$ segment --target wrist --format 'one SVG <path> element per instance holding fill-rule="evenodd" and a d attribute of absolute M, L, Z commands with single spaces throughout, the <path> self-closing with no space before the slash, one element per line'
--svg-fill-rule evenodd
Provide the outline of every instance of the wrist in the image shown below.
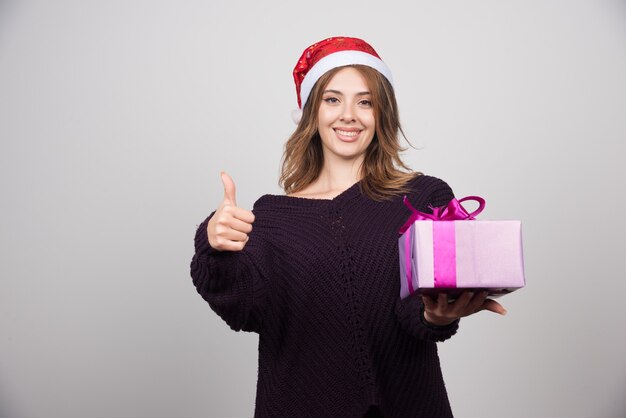
<path fill-rule="evenodd" d="M 454 323 L 456 319 L 450 320 L 446 318 L 438 318 L 434 317 L 428 313 L 425 309 L 422 309 L 422 313 L 421 317 L 423 322 L 426 326 L 438 328 L 442 327 L 446 327 Z"/>

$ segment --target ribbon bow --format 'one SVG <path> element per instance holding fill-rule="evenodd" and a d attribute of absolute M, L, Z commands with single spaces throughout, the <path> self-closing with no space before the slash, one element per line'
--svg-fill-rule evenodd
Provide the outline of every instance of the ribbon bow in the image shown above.
<path fill-rule="evenodd" d="M 448 205 L 436 208 L 430 207 L 433 213 L 430 214 L 418 211 L 410 203 L 405 195 L 402 202 L 410 209 L 412 213 L 410 217 L 400 229 L 399 232 L 401 234 L 405 233 L 416 220 L 450 221 L 457 220 L 474 220 L 476 215 L 477 215 L 485 208 L 485 200 L 478 196 L 468 196 L 458 200 L 454 198 L 448 203 Z M 469 200 L 473 200 L 479 202 L 479 207 L 474 211 L 470 213 L 461 205 L 461 203 Z"/>

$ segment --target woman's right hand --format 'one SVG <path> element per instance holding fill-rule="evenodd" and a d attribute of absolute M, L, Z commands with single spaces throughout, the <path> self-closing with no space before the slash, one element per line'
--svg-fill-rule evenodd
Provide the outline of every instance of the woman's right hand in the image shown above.
<path fill-rule="evenodd" d="M 255 218 L 252 212 L 236 206 L 236 190 L 235 185 L 231 177 L 223 171 L 221 177 L 224 187 L 224 199 L 207 225 L 207 232 L 209 243 L 212 248 L 221 251 L 241 251 L 244 247 L 249 239 L 248 235 L 252 230 L 252 224 Z"/>

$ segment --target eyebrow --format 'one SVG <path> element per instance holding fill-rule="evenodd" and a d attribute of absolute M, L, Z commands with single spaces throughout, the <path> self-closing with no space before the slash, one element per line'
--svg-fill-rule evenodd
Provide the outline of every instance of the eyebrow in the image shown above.
<path fill-rule="evenodd" d="M 330 93 L 338 94 L 339 95 L 343 95 L 343 93 L 337 90 L 328 89 L 323 92 L 323 94 Z M 367 91 L 362 91 L 364 92 L 359 92 L 355 95 L 360 96 L 367 95 L 371 95 L 371 92 Z"/>

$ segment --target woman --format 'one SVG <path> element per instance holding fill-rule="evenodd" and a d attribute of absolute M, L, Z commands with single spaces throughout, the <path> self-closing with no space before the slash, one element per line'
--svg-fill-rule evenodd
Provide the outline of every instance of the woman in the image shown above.
<path fill-rule="evenodd" d="M 197 290 L 233 329 L 259 333 L 259 364 L 255 417 L 353 417 L 374 416 L 397 417 L 447 417 L 452 415 L 441 372 L 435 342 L 448 339 L 457 331 L 459 318 L 486 309 L 504 314 L 504 309 L 484 294 L 463 293 L 453 304 L 442 293 L 436 300 L 415 296 L 399 299 L 398 230 L 410 214 L 401 200 L 405 194 L 418 211 L 446 205 L 454 196 L 447 184 L 436 178 L 410 172 L 400 159 L 398 137 L 400 126 L 390 71 L 370 45 L 357 38 L 335 37 L 316 43 L 305 50 L 294 71 L 298 101 L 303 117 L 285 147 L 281 179 L 286 195 L 264 195 L 254 204 L 254 213 L 236 206 L 234 182 L 222 172 L 225 194 L 223 203 L 198 229 L 195 240 L 196 253 L 191 264 L 191 274 Z"/>

